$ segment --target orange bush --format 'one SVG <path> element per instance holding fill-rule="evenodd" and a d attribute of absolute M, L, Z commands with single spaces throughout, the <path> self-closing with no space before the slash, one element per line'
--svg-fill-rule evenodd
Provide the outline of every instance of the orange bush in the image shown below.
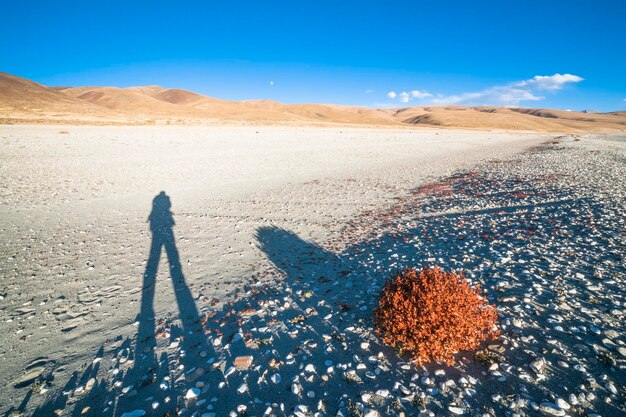
<path fill-rule="evenodd" d="M 498 314 L 494 306 L 488 304 L 479 287 L 472 288 L 461 274 L 445 271 L 438 267 L 421 269 L 421 271 L 406 268 L 386 282 L 381 292 L 378 306 L 374 311 L 374 322 L 376 326 L 376 332 L 383 342 L 399 349 L 401 354 L 409 353 L 417 364 L 433 361 L 441 361 L 451 365 L 454 361 L 453 354 L 459 351 L 476 349 L 482 341 L 498 336 L 498 332 L 493 330 L 498 318 Z"/>

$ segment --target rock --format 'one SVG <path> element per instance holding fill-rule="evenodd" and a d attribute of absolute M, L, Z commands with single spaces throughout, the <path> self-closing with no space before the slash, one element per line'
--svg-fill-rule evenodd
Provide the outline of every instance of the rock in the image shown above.
<path fill-rule="evenodd" d="M 275 384 L 279 384 L 282 380 L 282 378 L 280 374 L 276 373 L 270 377 L 271 381 Z"/>
<path fill-rule="evenodd" d="M 463 408 L 456 406 L 448 406 L 448 410 L 453 414 L 456 415 L 463 415 L 465 411 L 464 410 Z"/>
<path fill-rule="evenodd" d="M 299 383 L 295 382 L 294 382 L 291 387 L 292 393 L 296 395 L 300 395 L 302 388 Z"/>
<path fill-rule="evenodd" d="M 94 378 L 92 378 L 88 380 L 85 386 L 85 390 L 88 391 L 89 391 L 92 389 L 96 382 L 96 379 Z"/>
<path fill-rule="evenodd" d="M 542 359 L 538 359 L 532 362 L 531 361 L 530 367 L 535 373 L 540 374 L 544 366 L 544 362 Z"/>
<path fill-rule="evenodd" d="M 253 356 L 239 356 L 235 358 L 234 362 L 234 366 L 238 368 L 247 368 L 251 366 L 253 362 Z"/>
<path fill-rule="evenodd" d="M 197 388 L 189 388 L 185 395 L 185 399 L 195 399 L 201 392 L 201 390 Z"/>
<path fill-rule="evenodd" d="M 561 398 L 557 398 L 556 403 L 556 405 L 560 408 L 564 410 L 569 410 L 571 407 L 569 403 L 563 399 Z"/>
<path fill-rule="evenodd" d="M 33 382 L 44 372 L 45 368 L 44 366 L 37 366 L 28 370 L 15 382 L 14 387 L 17 388 L 21 388 L 29 385 Z"/>
<path fill-rule="evenodd" d="M 121 417 L 141 417 L 145 415 L 145 411 L 140 409 L 129 412 L 123 413 Z"/>
<path fill-rule="evenodd" d="M 565 411 L 560 408 L 555 404 L 547 402 L 546 402 L 539 404 L 539 411 L 543 412 L 545 414 L 556 416 L 563 416 L 565 415 Z"/>
<path fill-rule="evenodd" d="M 242 383 L 237 389 L 237 392 L 240 394 L 242 394 L 248 391 L 248 385 L 246 383 Z"/>

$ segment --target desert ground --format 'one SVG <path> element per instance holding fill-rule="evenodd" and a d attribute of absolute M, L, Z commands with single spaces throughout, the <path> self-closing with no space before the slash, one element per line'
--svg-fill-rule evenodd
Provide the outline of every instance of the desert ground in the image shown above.
<path fill-rule="evenodd" d="M 560 134 L 346 127 L 214 126 L 59 126 L 0 125 L 0 412 L 4 415 L 218 416 L 399 415 L 586 415 L 617 416 L 626 414 L 625 259 L 626 140 L 617 134 Z M 436 265 L 465 272 L 470 280 L 480 283 L 500 313 L 501 337 L 476 353 L 460 353 L 457 364 L 416 366 L 378 341 L 370 320 L 377 294 L 388 274 L 402 266 Z"/>

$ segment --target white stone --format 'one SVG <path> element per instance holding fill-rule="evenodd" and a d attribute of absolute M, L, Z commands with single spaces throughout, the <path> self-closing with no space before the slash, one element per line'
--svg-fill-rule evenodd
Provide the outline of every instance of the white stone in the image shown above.
<path fill-rule="evenodd" d="M 533 361 L 530 365 L 531 369 L 537 373 L 537 374 L 541 373 L 542 370 L 544 365 L 544 361 L 540 359 Z"/>
<path fill-rule="evenodd" d="M 296 383 L 293 383 L 291 389 L 292 389 L 292 393 L 296 395 L 300 395 L 301 391 L 301 387 L 300 384 Z"/>
<path fill-rule="evenodd" d="M 565 411 L 560 408 L 555 404 L 547 402 L 546 402 L 539 404 L 539 411 L 543 412 L 545 414 L 556 416 L 563 416 L 565 415 Z"/>
<path fill-rule="evenodd" d="M 448 409 L 452 414 L 457 415 L 463 415 L 464 413 L 464 409 L 460 407 L 456 406 L 448 406 Z"/>
<path fill-rule="evenodd" d="M 561 398 L 557 398 L 556 403 L 556 405 L 560 408 L 565 410 L 569 410 L 571 407 L 569 403 L 563 399 Z"/>
<path fill-rule="evenodd" d="M 185 399 L 193 399 L 197 397 L 200 393 L 201 392 L 200 389 L 196 388 L 191 388 L 186 392 L 185 397 Z"/>

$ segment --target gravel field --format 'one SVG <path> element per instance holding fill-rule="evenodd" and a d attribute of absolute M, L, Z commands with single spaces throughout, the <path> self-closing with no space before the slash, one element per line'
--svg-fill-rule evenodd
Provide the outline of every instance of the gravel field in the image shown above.
<path fill-rule="evenodd" d="M 434 131 L 266 128 L 152 128 L 68 127 L 63 135 L 58 127 L 4 126 L 0 128 L 0 296 L 1 331 L 5 334 L 0 343 L 0 413 L 32 415 L 195 415 L 199 416 L 326 415 L 527 415 L 618 416 L 626 413 L 625 260 L 626 142 L 614 137 Z M 479 282 L 499 311 L 502 336 L 476 353 L 460 353 L 455 366 L 433 364 L 418 368 L 378 342 L 370 320 L 382 282 L 398 267 L 436 265 L 462 271 L 474 282 Z"/>

